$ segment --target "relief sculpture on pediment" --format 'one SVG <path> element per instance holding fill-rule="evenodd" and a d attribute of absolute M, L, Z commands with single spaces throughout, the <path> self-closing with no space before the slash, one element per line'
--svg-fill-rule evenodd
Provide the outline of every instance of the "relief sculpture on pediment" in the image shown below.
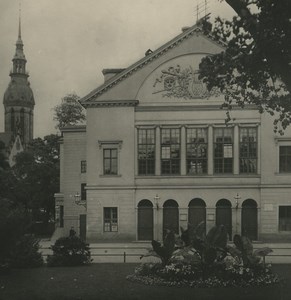
<path fill-rule="evenodd" d="M 207 91 L 206 85 L 202 81 L 198 79 L 199 71 L 194 69 L 190 66 L 182 69 L 180 65 L 176 65 L 176 67 L 171 66 L 166 69 L 161 70 L 161 75 L 157 78 L 155 80 L 153 85 L 154 89 L 153 94 L 162 93 L 162 97 L 171 97 L 187 99 L 191 99 L 206 98 L 217 93 Z"/>

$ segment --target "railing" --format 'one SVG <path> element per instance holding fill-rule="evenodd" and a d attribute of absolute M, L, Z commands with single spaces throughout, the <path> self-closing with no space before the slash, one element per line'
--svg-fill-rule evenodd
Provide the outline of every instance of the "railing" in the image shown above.
<path fill-rule="evenodd" d="M 94 246 L 90 247 L 91 255 L 93 262 L 100 263 L 104 262 L 121 263 L 134 263 L 150 261 L 157 261 L 157 258 L 153 257 L 147 257 L 140 261 L 141 256 L 147 253 L 147 248 L 143 247 L 115 247 L 109 244 L 107 248 L 103 246 L 99 247 Z M 266 263 L 286 263 L 291 264 L 291 244 L 287 244 L 283 247 L 269 247 L 274 251 L 269 254 L 264 259 Z M 52 254 L 52 250 L 47 247 L 40 248 L 45 259 L 48 255 Z M 262 244 L 263 245 L 255 245 L 254 249 L 259 248 L 266 246 Z"/>

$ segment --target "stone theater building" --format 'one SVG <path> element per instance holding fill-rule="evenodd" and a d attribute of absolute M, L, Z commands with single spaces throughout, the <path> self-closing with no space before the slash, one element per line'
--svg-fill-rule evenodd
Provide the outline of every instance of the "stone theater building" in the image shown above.
<path fill-rule="evenodd" d="M 269 115 L 261 114 L 252 107 L 241 109 L 234 107 L 231 115 L 236 120 L 225 126 L 226 113 L 220 109 L 224 96 L 214 91 L 210 93 L 198 78 L 199 63 L 204 56 L 224 51 L 224 46 L 203 33 L 197 24 L 182 30 L 181 34 L 154 51 L 148 50 L 143 58 L 125 69 L 103 69 L 104 83 L 82 99 L 81 103 L 87 110 L 87 126 L 66 127 L 62 130 L 63 136 L 61 144 L 61 187 L 56 199 L 58 226 L 55 234 L 66 235 L 72 225 L 87 241 L 145 241 L 153 239 L 161 240 L 166 229 L 171 229 L 178 233 L 180 226 L 186 228 L 189 223 L 195 225 L 205 220 L 207 230 L 216 224 L 223 224 L 227 227 L 230 241 L 235 233 L 247 235 L 253 240 L 271 241 L 291 239 L 291 131 L 287 130 L 284 136 L 276 135 L 273 130 L 273 121 Z"/>

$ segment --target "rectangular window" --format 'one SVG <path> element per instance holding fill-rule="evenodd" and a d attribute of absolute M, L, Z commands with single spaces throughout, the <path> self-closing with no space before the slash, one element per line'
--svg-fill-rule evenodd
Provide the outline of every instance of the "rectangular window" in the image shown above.
<path fill-rule="evenodd" d="M 118 230 L 118 222 L 117 207 L 105 207 L 104 210 L 104 232 L 117 232 Z"/>
<path fill-rule="evenodd" d="M 154 175 L 155 173 L 155 129 L 139 129 L 138 132 L 138 174 L 141 175 Z"/>
<path fill-rule="evenodd" d="M 166 174 L 180 174 L 180 129 L 172 128 L 162 128 L 161 131 L 161 174 L 165 175 Z"/>
<path fill-rule="evenodd" d="M 291 206 L 279 206 L 279 230 L 282 231 L 291 231 Z"/>
<path fill-rule="evenodd" d="M 62 205 L 60 205 L 60 210 L 59 223 L 61 228 L 65 227 L 64 226 L 64 206 Z"/>
<path fill-rule="evenodd" d="M 82 160 L 81 163 L 81 173 L 86 173 L 86 160 Z"/>
<path fill-rule="evenodd" d="M 86 188 L 86 183 L 82 183 L 81 186 L 81 200 L 86 200 L 87 196 L 86 198 L 86 191 L 85 186 Z"/>
<path fill-rule="evenodd" d="M 188 128 L 187 131 L 187 174 L 191 175 L 196 174 L 206 174 L 207 172 L 207 130 L 206 128 Z"/>
<path fill-rule="evenodd" d="M 115 147 L 114 149 L 103 149 L 103 165 L 104 175 L 117 175 L 118 170 L 117 165 L 118 151 Z"/>
<path fill-rule="evenodd" d="M 215 173 L 232 173 L 233 171 L 233 129 L 231 128 L 214 128 L 214 169 Z"/>
<path fill-rule="evenodd" d="M 280 146 L 279 149 L 279 172 L 282 173 L 291 173 L 291 146 Z"/>
<path fill-rule="evenodd" d="M 240 136 L 239 151 L 240 173 L 257 173 L 257 129 L 255 128 L 240 128 Z"/>

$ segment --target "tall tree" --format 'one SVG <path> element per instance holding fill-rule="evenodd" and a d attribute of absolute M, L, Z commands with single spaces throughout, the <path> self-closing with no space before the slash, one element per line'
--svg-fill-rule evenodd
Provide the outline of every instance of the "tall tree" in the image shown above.
<path fill-rule="evenodd" d="M 84 121 L 86 118 L 83 107 L 82 107 L 78 101 L 80 97 L 73 93 L 74 94 L 69 94 L 62 98 L 62 103 L 54 107 L 54 120 L 58 122 L 57 123 L 56 128 L 60 129 L 66 126 L 73 125 L 75 125 L 79 123 Z"/>
<path fill-rule="evenodd" d="M 51 134 L 42 138 L 37 138 L 31 141 L 26 150 L 18 154 L 15 159 L 16 165 L 12 168 L 16 179 L 16 184 L 14 187 L 14 197 L 27 208 L 32 209 L 35 214 L 39 214 L 42 210 L 44 214 L 43 222 L 47 222 L 54 217 L 54 193 L 59 190 L 59 145 L 58 141 L 60 136 Z"/>
<path fill-rule="evenodd" d="M 205 81 L 209 89 L 218 88 L 225 96 L 225 101 L 223 105 L 228 111 L 232 109 L 233 103 L 243 107 L 247 104 L 254 104 L 260 112 L 267 112 L 275 116 L 274 129 L 282 134 L 284 129 L 290 124 L 291 120 L 291 26 L 291 0 L 225 0 L 234 10 L 237 15 L 230 21 L 217 18 L 211 32 L 206 33 L 225 43 L 225 51 L 215 55 L 205 57 L 200 64 L 200 78 Z M 202 27 L 208 29 L 207 25 Z"/>

